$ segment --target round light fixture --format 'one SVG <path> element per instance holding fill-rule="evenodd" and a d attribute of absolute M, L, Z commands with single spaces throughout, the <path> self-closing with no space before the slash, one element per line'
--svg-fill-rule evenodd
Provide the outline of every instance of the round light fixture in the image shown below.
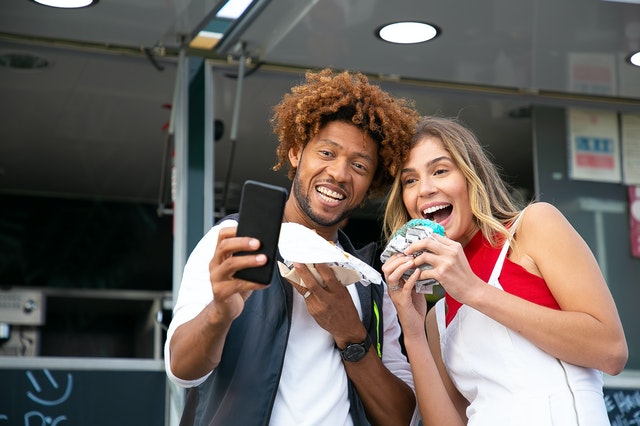
<path fill-rule="evenodd" d="M 388 42 L 400 44 L 413 44 L 428 41 L 439 35 L 440 31 L 435 25 L 422 22 L 397 22 L 382 26 L 376 31 L 376 35 L 383 40 Z"/>
<path fill-rule="evenodd" d="M 37 3 L 46 6 L 58 8 L 74 9 L 87 7 L 95 4 L 100 0 L 31 0 Z"/>
<path fill-rule="evenodd" d="M 629 56 L 628 60 L 632 65 L 640 67 L 640 51 L 637 52 Z"/>

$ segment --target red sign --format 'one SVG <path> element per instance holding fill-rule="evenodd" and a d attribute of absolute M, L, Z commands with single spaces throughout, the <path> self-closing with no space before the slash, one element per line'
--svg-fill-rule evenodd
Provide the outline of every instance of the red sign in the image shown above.
<path fill-rule="evenodd" d="M 581 167 L 587 168 L 604 169 L 608 169 L 613 170 L 615 166 L 614 159 L 612 156 L 608 155 L 591 154 L 577 153 L 576 156 L 576 164 Z"/>
<path fill-rule="evenodd" d="M 640 186 L 628 186 L 630 216 L 630 234 L 632 255 L 635 257 L 640 258 Z"/>

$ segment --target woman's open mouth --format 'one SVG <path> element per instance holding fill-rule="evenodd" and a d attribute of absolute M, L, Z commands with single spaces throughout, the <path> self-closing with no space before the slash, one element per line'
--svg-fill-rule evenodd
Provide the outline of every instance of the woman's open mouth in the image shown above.
<path fill-rule="evenodd" d="M 429 220 L 439 223 L 448 217 L 452 212 L 452 205 L 448 204 L 441 204 L 443 205 L 434 206 L 427 208 L 422 211 L 422 217 Z"/>

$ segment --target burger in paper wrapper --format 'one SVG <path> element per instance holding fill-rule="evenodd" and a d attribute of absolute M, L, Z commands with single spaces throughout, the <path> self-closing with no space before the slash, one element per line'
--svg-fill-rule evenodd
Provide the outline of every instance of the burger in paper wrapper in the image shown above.
<path fill-rule="evenodd" d="M 383 264 L 393 255 L 399 253 L 403 253 L 406 248 L 414 242 L 422 239 L 432 237 L 433 232 L 443 236 L 445 236 L 444 228 L 438 223 L 425 219 L 412 219 L 397 231 L 394 234 L 382 253 L 380 258 Z M 432 294 L 434 285 L 439 284 L 437 280 L 431 278 L 424 280 L 417 280 L 415 287 L 418 293 Z M 402 275 L 405 280 L 411 276 L 415 269 L 410 269 Z M 424 264 L 419 267 L 422 270 L 432 269 L 432 265 Z M 413 254 L 414 258 L 418 256 L 423 252 L 417 252 Z"/>
<path fill-rule="evenodd" d="M 314 265 L 322 263 L 326 264 L 332 269 L 340 283 L 346 286 L 356 282 L 360 282 L 365 285 L 382 283 L 382 278 L 379 272 L 361 260 L 321 237 L 314 231 L 304 226 L 294 223 L 282 223 L 278 246 L 280 254 L 285 261 L 277 263 L 281 275 L 288 280 L 305 287 L 307 287 L 292 266 L 293 262 L 304 264 L 308 267 L 316 279 L 321 280 L 319 274 Z"/>

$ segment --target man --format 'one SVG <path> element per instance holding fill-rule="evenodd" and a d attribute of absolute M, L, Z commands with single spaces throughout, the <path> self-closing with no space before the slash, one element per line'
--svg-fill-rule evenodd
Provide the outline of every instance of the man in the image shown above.
<path fill-rule="evenodd" d="M 214 425 L 405 425 L 411 422 L 415 407 L 411 370 L 399 346 L 400 327 L 385 285 L 341 285 L 328 265 L 315 265 L 320 279 L 316 279 L 305 265 L 293 264 L 307 288 L 283 280 L 277 269 L 269 286 L 232 278 L 236 270 L 263 265 L 267 259 L 262 255 L 232 256 L 237 252 L 255 251 L 260 245 L 256 239 L 235 236 L 237 222 L 234 218 L 221 221 L 200 241 L 187 262 L 165 348 L 167 376 L 177 384 L 189 388 L 181 424 Z M 382 194 L 404 158 L 418 115 L 404 99 L 394 99 L 361 74 L 335 73 L 328 70 L 306 74 L 306 82 L 293 88 L 274 109 L 272 123 L 279 140 L 277 170 L 288 164 L 292 188 L 284 209 L 284 221 L 302 224 L 370 264 L 376 255 L 374 244 L 357 251 L 339 227 L 368 197 Z"/>

